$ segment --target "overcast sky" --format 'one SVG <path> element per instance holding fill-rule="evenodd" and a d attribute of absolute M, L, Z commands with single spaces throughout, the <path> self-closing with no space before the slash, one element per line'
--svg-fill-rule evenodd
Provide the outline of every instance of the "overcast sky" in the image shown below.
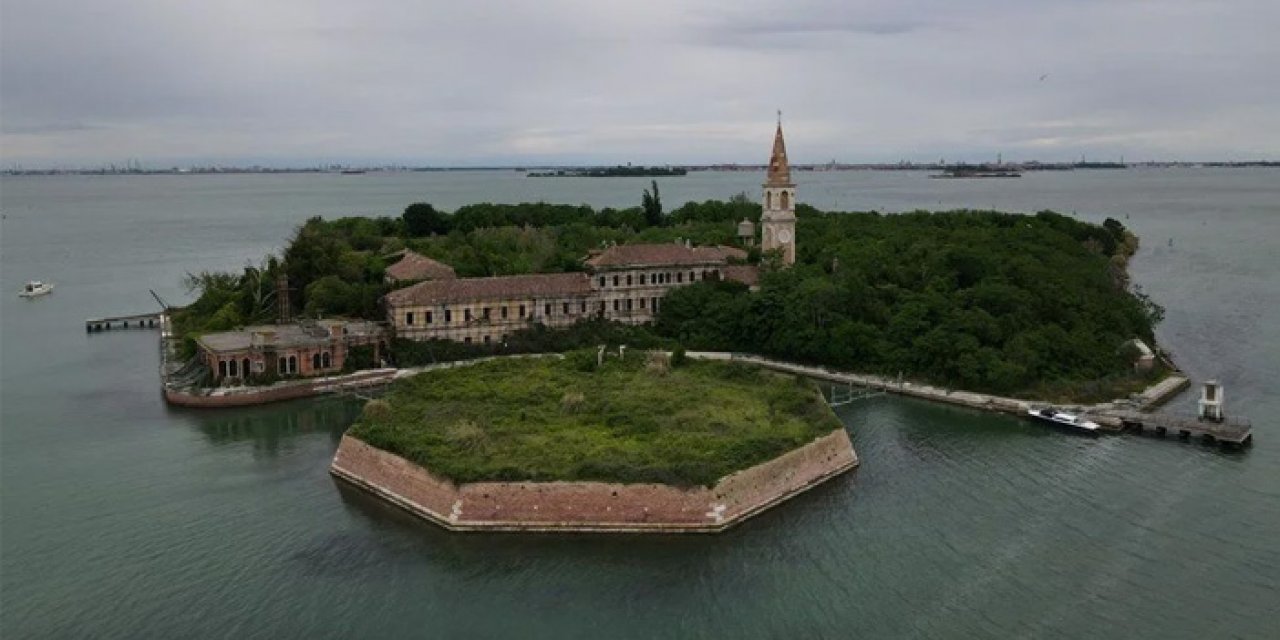
<path fill-rule="evenodd" d="M 782 110 L 793 162 L 931 160 L 1037 159 L 1280 159 L 1280 0 L 1090 0 L 784 1 L 434 0 L 0 0 L 0 153 L 5 167 L 93 165 L 136 158 L 148 166 L 212 162 L 273 164 L 400 162 L 419 164 L 766 162 L 776 108 Z"/>

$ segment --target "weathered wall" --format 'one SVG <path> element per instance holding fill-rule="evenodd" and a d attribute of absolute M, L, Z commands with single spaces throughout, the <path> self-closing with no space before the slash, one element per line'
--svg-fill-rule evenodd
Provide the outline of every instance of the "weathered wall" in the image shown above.
<path fill-rule="evenodd" d="M 343 438 L 331 468 L 333 473 L 412 512 L 450 528 L 462 530 L 711 532 L 723 529 L 856 466 L 857 459 L 847 434 L 842 428 L 775 459 L 726 477 L 711 489 L 701 487 L 686 489 L 660 484 L 626 484 L 591 482 L 485 482 L 456 485 L 406 460 L 349 436 Z"/>
<path fill-rule="evenodd" d="M 397 370 L 389 369 L 363 371 L 345 375 L 302 381 L 290 381 L 263 387 L 225 387 L 197 390 L 164 387 L 163 394 L 168 403 L 180 406 L 203 408 L 219 408 L 249 406 L 319 395 L 328 392 L 332 387 L 339 386 L 354 388 L 364 385 L 382 384 L 395 378 Z"/>

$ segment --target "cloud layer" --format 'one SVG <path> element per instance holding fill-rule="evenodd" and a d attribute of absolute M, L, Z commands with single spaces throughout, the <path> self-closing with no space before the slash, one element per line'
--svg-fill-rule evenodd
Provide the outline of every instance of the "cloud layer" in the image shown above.
<path fill-rule="evenodd" d="M 203 4 L 157 0 L 0 0 L 0 149 L 5 165 L 83 165 L 137 158 L 146 164 L 372 162 L 463 165 L 604 162 L 761 162 L 775 108 L 784 110 L 790 149 L 797 162 L 986 159 L 1001 151 L 1005 158 L 1250 159 L 1280 157 L 1279 4 L 1271 0 L 1137 2 L 1118 0 L 852 2 L 847 0 L 617 3 L 594 0 L 487 1 L 222 0 Z"/>

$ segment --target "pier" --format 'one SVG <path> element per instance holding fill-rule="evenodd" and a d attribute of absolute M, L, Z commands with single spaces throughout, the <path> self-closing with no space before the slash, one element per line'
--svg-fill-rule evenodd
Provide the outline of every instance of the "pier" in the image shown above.
<path fill-rule="evenodd" d="M 147 329 L 161 327 L 161 312 L 148 313 L 87 319 L 85 323 L 86 331 L 90 333 L 115 329 Z"/>
<path fill-rule="evenodd" d="M 1235 417 L 1228 417 L 1219 422 L 1199 418 L 1192 416 L 1182 416 L 1159 413 L 1111 412 L 1110 416 L 1119 419 L 1122 430 L 1138 433 L 1152 433 L 1159 437 L 1175 435 L 1185 440 L 1195 437 L 1208 444 L 1217 443 L 1226 445 L 1247 446 L 1252 442 L 1251 422 L 1247 418 Z"/>

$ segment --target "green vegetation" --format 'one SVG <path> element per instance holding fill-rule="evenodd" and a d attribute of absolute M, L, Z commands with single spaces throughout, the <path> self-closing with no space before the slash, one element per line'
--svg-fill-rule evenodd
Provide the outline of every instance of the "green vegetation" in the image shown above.
<path fill-rule="evenodd" d="M 581 321 L 566 329 L 550 329 L 542 325 L 514 332 L 505 342 L 486 345 L 478 343 L 468 344 L 446 340 L 415 341 L 402 338 L 395 339 L 391 346 L 397 366 L 406 367 L 477 358 L 491 355 L 549 353 L 596 347 L 600 345 L 623 345 L 635 349 L 668 349 L 677 347 L 674 341 L 657 336 L 647 328 L 594 319 Z"/>
<path fill-rule="evenodd" d="M 912 378 L 957 388 L 1058 399 L 1107 399 L 1162 375 L 1134 376 L 1121 345 L 1137 336 L 1154 345 L 1152 331 L 1164 312 L 1139 290 L 1129 291 L 1125 268 L 1138 240 L 1113 218 L 1097 226 L 1047 211 L 1032 216 L 980 211 L 883 215 L 875 213 L 824 213 L 802 204 L 798 208 L 798 264 L 765 274 L 755 294 L 734 283 L 701 283 L 673 291 L 664 301 L 658 322 L 651 329 L 617 328 L 599 322 L 558 333 L 537 328 L 490 347 L 396 341 L 392 353 L 397 364 L 410 365 L 478 355 L 578 348 L 598 343 L 733 350 L 865 372 Z M 411 204 L 400 218 L 311 219 L 298 229 L 281 258 L 270 257 L 238 274 L 204 273 L 188 278 L 199 299 L 175 315 L 175 328 L 186 337 L 270 320 L 276 316 L 275 283 L 279 273 L 287 274 L 294 314 L 383 318 L 378 299 L 389 290 L 382 277 L 399 250 L 409 248 L 453 266 L 460 277 L 582 270 L 586 253 L 609 243 L 669 242 L 682 237 L 699 244 L 733 244 L 736 221 L 760 219 L 760 206 L 742 194 L 727 201 L 692 202 L 664 213 L 656 182 L 642 193 L 642 206 L 620 209 L 539 203 L 466 205 L 449 214 L 424 203 Z M 753 249 L 749 260 L 769 266 L 777 261 Z"/>
<path fill-rule="evenodd" d="M 197 300 L 172 314 L 176 334 L 184 337 L 185 355 L 194 355 L 194 337 L 203 333 L 232 330 L 246 325 L 271 321 L 277 316 L 276 283 L 282 273 L 288 277 L 292 315 L 382 319 L 378 299 L 390 290 L 383 280 L 385 269 L 397 259 L 395 252 L 409 248 L 453 266 L 460 277 L 471 277 L 583 270 L 582 257 L 607 243 L 666 242 L 685 237 L 698 244 L 726 244 L 734 242 L 732 222 L 746 217 L 758 221 L 761 207 L 741 195 L 728 202 L 689 203 L 663 216 L 658 202 L 656 219 L 640 207 L 621 209 L 539 203 L 508 205 L 486 203 L 463 206 L 450 215 L 422 202 L 409 205 L 400 218 L 347 217 L 329 221 L 314 216 L 297 229 L 281 257 L 269 256 L 258 265 L 247 265 L 241 273 L 209 272 L 187 275 L 186 284 Z"/>
<path fill-rule="evenodd" d="M 1099 227 L 1047 211 L 1031 216 L 972 211 L 887 215 L 806 211 L 798 222 L 799 262 L 791 269 L 766 274 L 756 294 L 735 283 L 703 283 L 674 291 L 665 298 L 656 331 L 691 348 L 744 351 L 860 371 L 904 376 L 965 389 L 1008 393 L 1035 390 L 1052 395 L 1054 388 L 1128 373 L 1131 361 L 1121 346 L 1135 336 L 1154 344 L 1152 329 L 1163 312 L 1145 296 L 1126 292 L 1123 266 L 1137 241 L 1114 219 Z"/>
<path fill-rule="evenodd" d="M 392 452 L 456 481 L 598 481 L 632 483 L 656 482 L 682 486 L 711 485 L 725 475 L 763 462 L 842 427 L 811 382 L 739 364 L 689 361 L 675 367 L 660 354 L 628 350 L 624 361 L 612 353 L 599 368 L 594 350 L 570 352 L 564 359 L 542 358 L 496 360 L 465 367 L 427 372 L 395 383 L 383 401 L 371 402 L 349 433 L 375 447 Z"/>

